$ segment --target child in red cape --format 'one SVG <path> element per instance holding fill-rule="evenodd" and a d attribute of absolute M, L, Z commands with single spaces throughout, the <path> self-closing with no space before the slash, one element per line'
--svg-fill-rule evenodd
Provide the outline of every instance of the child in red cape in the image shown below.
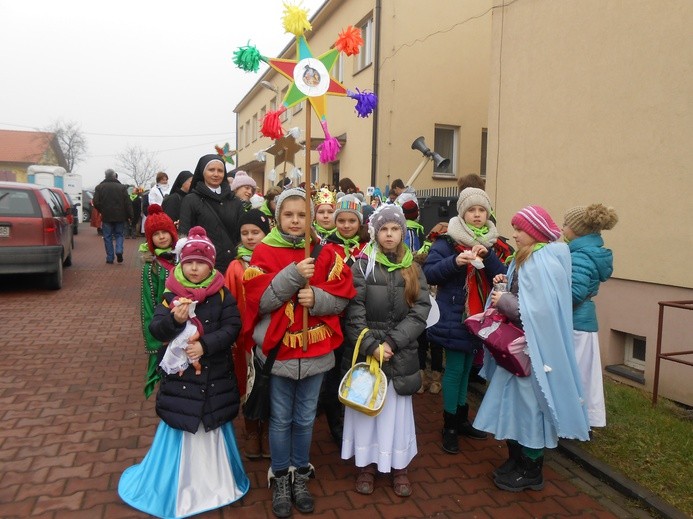
<path fill-rule="evenodd" d="M 277 224 L 254 250 L 250 265 L 244 275 L 246 306 L 243 329 L 252 335 L 256 355 L 263 363 L 271 350 L 279 347 L 271 372 L 269 433 L 271 462 L 268 478 L 273 489 L 273 512 L 278 517 L 288 517 L 292 510 L 292 500 L 300 512 L 308 513 L 314 510 L 313 498 L 307 487 L 308 478 L 314 477 L 314 469 L 308 460 L 319 393 L 324 373 L 334 366 L 333 350 L 341 344 L 343 339 L 339 315 L 355 294 L 351 273 L 339 256 L 329 249 L 323 249 L 314 257 L 305 258 L 306 220 L 312 221 L 312 214 L 307 214 L 304 189 L 295 188 L 284 191 L 277 199 L 276 220 Z M 308 344 L 303 347 L 303 311 L 308 311 Z"/>

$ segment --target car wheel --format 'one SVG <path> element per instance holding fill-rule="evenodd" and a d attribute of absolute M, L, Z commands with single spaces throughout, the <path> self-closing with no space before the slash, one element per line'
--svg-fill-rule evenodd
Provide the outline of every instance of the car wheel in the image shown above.
<path fill-rule="evenodd" d="M 70 253 L 65 259 L 63 263 L 64 268 L 65 267 L 68 267 L 72 265 L 72 250 Z"/>
<path fill-rule="evenodd" d="M 89 222 L 90 220 L 90 215 L 89 211 L 85 210 L 83 210 L 82 213 L 82 221 L 85 222 Z"/>
<path fill-rule="evenodd" d="M 63 264 L 62 257 L 58 257 L 57 262 L 57 271 L 46 276 L 46 285 L 48 289 L 53 290 L 58 290 L 62 288 L 63 280 Z M 69 258 L 71 262 L 71 257 L 69 257 Z"/>

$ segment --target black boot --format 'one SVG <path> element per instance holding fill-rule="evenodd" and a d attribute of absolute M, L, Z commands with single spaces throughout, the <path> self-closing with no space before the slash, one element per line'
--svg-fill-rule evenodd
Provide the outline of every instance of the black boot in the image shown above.
<path fill-rule="evenodd" d="M 337 444 L 341 446 L 342 443 L 343 431 L 342 406 L 338 400 L 323 403 L 323 407 L 331 435 Z"/>
<path fill-rule="evenodd" d="M 291 475 L 288 468 L 277 472 L 277 474 L 273 474 L 270 468 L 269 477 L 269 481 L 272 488 L 272 510 L 275 516 L 279 518 L 283 518 L 290 517 L 292 512 Z"/>
<path fill-rule="evenodd" d="M 311 465 L 297 469 L 293 472 L 293 480 L 292 487 L 293 501 L 300 513 L 310 513 L 314 511 L 314 499 L 307 487 L 308 478 L 314 477 L 314 471 L 312 465 Z"/>
<path fill-rule="evenodd" d="M 459 454 L 459 444 L 457 428 L 457 419 L 456 415 L 444 411 L 444 427 L 442 433 L 442 447 L 444 451 L 450 454 Z"/>
<path fill-rule="evenodd" d="M 522 454 L 521 455 L 515 468 L 506 474 L 495 477 L 494 482 L 498 488 L 513 492 L 519 492 L 527 489 L 538 490 L 543 489 L 544 485 L 542 470 L 543 464 L 543 455 L 534 461 Z"/>
<path fill-rule="evenodd" d="M 522 446 L 517 442 L 513 440 L 506 440 L 506 444 L 508 449 L 508 459 L 501 465 L 493 471 L 494 478 L 507 474 L 514 470 L 516 467 L 518 462 L 522 455 Z"/>
<path fill-rule="evenodd" d="M 487 433 L 474 428 L 468 419 L 468 415 L 469 407 L 467 403 L 463 406 L 458 406 L 456 418 L 457 418 L 457 429 L 458 435 L 462 435 L 474 439 L 482 440 L 487 438 Z"/>

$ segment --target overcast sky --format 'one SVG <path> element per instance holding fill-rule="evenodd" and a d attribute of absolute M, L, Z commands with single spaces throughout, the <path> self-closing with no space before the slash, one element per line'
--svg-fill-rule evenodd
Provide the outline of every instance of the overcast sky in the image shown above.
<path fill-rule="evenodd" d="M 266 68 L 262 66 L 258 73 L 246 73 L 236 68 L 232 61 L 233 51 L 250 40 L 264 56 L 275 57 L 294 37 L 284 32 L 281 21 L 283 5 L 281 0 L 195 0 L 120 0 L 116 2 L 84 0 L 0 0 L 0 75 L 0 128 L 14 130 L 43 130 L 59 119 L 78 123 L 88 142 L 88 158 L 74 169 L 83 176 L 83 187 L 90 187 L 101 181 L 106 168 L 117 168 L 115 156 L 129 146 L 136 145 L 155 153 L 157 159 L 172 181 L 180 170 L 193 170 L 200 155 L 214 152 L 213 144 L 235 143 L 235 118 L 233 109 Z M 325 0 L 302 0 L 311 17 Z"/>

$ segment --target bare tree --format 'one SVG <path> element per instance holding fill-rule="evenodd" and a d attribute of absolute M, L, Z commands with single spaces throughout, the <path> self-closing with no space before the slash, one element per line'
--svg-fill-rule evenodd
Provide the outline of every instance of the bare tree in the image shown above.
<path fill-rule="evenodd" d="M 161 168 L 156 158 L 156 153 L 148 151 L 137 145 L 128 145 L 125 150 L 116 155 L 116 163 L 122 174 L 132 179 L 134 185 L 145 187 L 154 179 L 156 174 Z"/>
<path fill-rule="evenodd" d="M 66 163 L 68 172 L 72 172 L 76 165 L 85 160 L 88 147 L 86 139 L 80 128 L 79 124 L 73 121 L 65 121 L 58 119 L 46 130 L 54 134 L 64 156 Z"/>

